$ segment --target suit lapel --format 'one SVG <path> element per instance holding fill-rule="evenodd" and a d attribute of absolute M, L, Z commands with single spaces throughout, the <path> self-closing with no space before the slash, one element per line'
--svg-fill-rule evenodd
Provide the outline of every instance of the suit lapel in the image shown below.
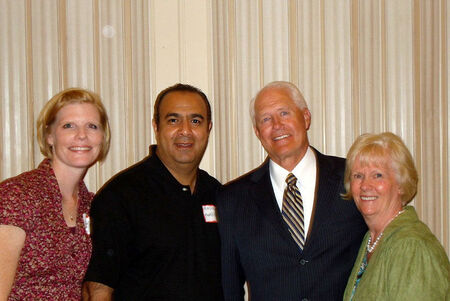
<path fill-rule="evenodd" d="M 327 222 L 335 219 L 335 214 L 337 214 L 334 209 L 333 203 L 340 191 L 341 185 L 341 180 L 340 176 L 331 171 L 328 164 L 324 161 L 324 157 L 322 154 L 315 150 L 317 161 L 317 175 L 316 186 L 315 201 L 310 234 L 308 238 L 312 240 L 315 236 Z"/>
<path fill-rule="evenodd" d="M 273 226 L 285 239 L 290 240 L 295 244 L 284 222 L 279 208 L 277 204 L 272 185 L 270 178 L 269 165 L 269 160 L 267 159 L 263 164 L 252 176 L 252 180 L 254 184 L 250 192 L 250 196 L 254 201 L 259 211 L 265 219 L 269 221 Z"/>

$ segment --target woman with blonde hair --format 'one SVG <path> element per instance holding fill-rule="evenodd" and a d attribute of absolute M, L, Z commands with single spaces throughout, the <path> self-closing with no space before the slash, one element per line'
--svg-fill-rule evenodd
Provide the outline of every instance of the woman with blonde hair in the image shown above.
<path fill-rule="evenodd" d="M 444 300 L 448 291 L 449 261 L 444 249 L 426 225 L 419 220 L 414 207 L 407 205 L 413 198 L 417 191 L 418 175 L 411 155 L 401 138 L 391 133 L 387 132 L 379 134 L 365 134 L 358 137 L 348 152 L 344 180 L 346 191 L 345 198 L 354 200 L 369 229 L 362 243 L 344 294 L 344 300 Z"/>
<path fill-rule="evenodd" d="M 93 194 L 88 191 L 83 181 L 88 168 L 96 162 L 105 158 L 109 150 L 110 138 L 110 129 L 106 111 L 98 96 L 90 91 L 76 88 L 71 88 L 58 93 L 46 103 L 37 120 L 37 135 L 41 153 L 46 157 L 37 168 L 4 181 L 0 185 L 0 300 L 81 300 L 81 286 L 91 253 L 91 241 L 89 235 L 89 219 L 88 215 Z"/>

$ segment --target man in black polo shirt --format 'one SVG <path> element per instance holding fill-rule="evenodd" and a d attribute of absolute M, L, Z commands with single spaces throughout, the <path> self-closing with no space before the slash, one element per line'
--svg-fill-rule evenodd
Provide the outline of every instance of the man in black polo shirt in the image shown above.
<path fill-rule="evenodd" d="M 85 278 L 83 293 L 84 300 L 203 300 L 214 301 L 223 299 L 220 276 L 220 240 L 218 235 L 214 196 L 221 183 L 198 168 L 207 145 L 210 132 L 212 126 L 210 105 L 205 94 L 198 89 L 189 85 L 177 84 L 162 91 L 157 97 L 154 108 L 153 127 L 156 135 L 157 145 L 151 146 L 150 155 L 142 161 L 115 176 L 98 192 L 92 204 L 91 212 L 93 252 Z"/>

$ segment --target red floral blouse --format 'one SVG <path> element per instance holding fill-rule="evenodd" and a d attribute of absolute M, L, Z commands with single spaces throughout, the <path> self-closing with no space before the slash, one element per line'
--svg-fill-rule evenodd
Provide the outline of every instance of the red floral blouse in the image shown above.
<path fill-rule="evenodd" d="M 36 169 L 6 180 L 0 183 L 0 224 L 17 226 L 26 232 L 25 244 L 21 252 L 14 283 L 9 300 L 81 300 L 81 285 L 90 257 L 92 248 L 90 238 L 86 231 L 86 220 L 93 194 L 88 191 L 82 180 L 79 185 L 79 205 L 76 226 L 71 228 L 67 226 L 62 213 L 62 198 L 56 178 L 50 164 L 50 160 L 46 159 Z"/>

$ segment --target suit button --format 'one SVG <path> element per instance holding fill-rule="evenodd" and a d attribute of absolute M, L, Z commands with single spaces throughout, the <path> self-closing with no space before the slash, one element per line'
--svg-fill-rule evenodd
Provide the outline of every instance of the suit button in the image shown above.
<path fill-rule="evenodd" d="M 306 260 L 302 259 L 301 258 L 300 263 L 302 265 L 304 265 L 308 262 Z M 308 299 L 303 299 L 306 300 Z"/>

